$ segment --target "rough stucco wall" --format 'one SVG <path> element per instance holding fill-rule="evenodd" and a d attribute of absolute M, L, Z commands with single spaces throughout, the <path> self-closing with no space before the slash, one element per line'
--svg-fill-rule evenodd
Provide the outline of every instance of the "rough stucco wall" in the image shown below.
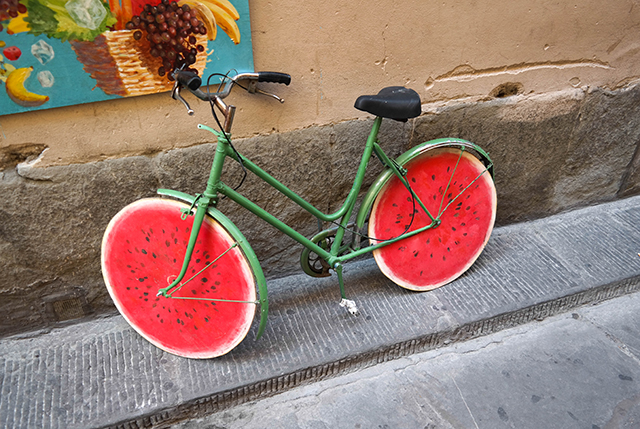
<path fill-rule="evenodd" d="M 269 85 L 288 101 L 282 106 L 270 99 L 235 92 L 232 102 L 239 106 L 235 134 L 240 137 L 286 131 L 367 116 L 351 107 L 356 97 L 363 93 L 374 93 L 382 87 L 394 84 L 408 85 L 418 91 L 426 102 L 485 98 L 506 82 L 514 82 L 505 90 L 522 93 L 545 93 L 573 87 L 603 87 L 612 89 L 638 77 L 637 66 L 640 55 L 640 8 L 637 1 L 624 0 L 567 2 L 551 1 L 487 1 L 399 2 L 329 1 L 318 3 L 287 0 L 276 3 L 252 0 L 250 4 L 253 42 L 256 69 L 289 72 L 293 78 L 292 87 Z M 187 147 L 207 141 L 208 135 L 195 129 L 196 123 L 209 120 L 208 109 L 196 102 L 196 117 L 190 118 L 184 112 L 184 108 L 165 94 L 0 117 L 4 138 L 0 140 L 0 147 L 20 157 L 48 146 L 40 165 L 62 165 L 138 154 L 153 153 L 175 147 Z"/>

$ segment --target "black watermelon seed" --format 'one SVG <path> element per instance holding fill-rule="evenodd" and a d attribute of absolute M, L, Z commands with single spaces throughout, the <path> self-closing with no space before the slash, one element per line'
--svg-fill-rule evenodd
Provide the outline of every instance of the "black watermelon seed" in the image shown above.
<path fill-rule="evenodd" d="M 192 294 L 196 295 L 197 293 L 197 291 L 196 290 L 192 290 Z"/>
<path fill-rule="evenodd" d="M 144 249 L 142 249 L 141 252 L 146 255 L 147 253 L 148 252 Z"/>
<path fill-rule="evenodd" d="M 150 241 L 149 237 L 145 237 L 145 239 L 147 242 L 151 242 Z"/>
<path fill-rule="evenodd" d="M 443 261 L 446 261 L 446 257 L 444 255 L 443 257 Z"/>
<path fill-rule="evenodd" d="M 139 282 L 144 282 L 144 278 L 139 278 Z"/>
<path fill-rule="evenodd" d="M 414 253 L 414 257 L 417 257 L 419 253 L 419 251 L 415 251 Z"/>
<path fill-rule="evenodd" d="M 144 292 L 143 294 L 144 296 L 148 296 L 149 295 L 148 292 Z"/>
<path fill-rule="evenodd" d="M 393 203 L 392 205 L 393 207 L 397 207 L 399 206 L 395 203 Z"/>
<path fill-rule="evenodd" d="M 200 259 L 196 259 L 196 263 L 199 263 L 201 260 Z"/>
<path fill-rule="evenodd" d="M 432 180 L 434 180 L 435 182 L 436 176 L 434 175 L 432 175 Z"/>
<path fill-rule="evenodd" d="M 201 282 L 202 281 L 204 283 L 205 283 L 209 280 L 206 278 L 202 278 Z"/>
<path fill-rule="evenodd" d="M 416 183 L 416 181 L 415 177 L 411 179 L 412 181 L 412 182 Z"/>
<path fill-rule="evenodd" d="M 452 231 L 456 231 L 456 228 L 454 227 L 452 227 Z"/>
<path fill-rule="evenodd" d="M 167 239 L 165 243 L 167 247 L 170 247 L 170 241 L 168 240 Z"/>
<path fill-rule="evenodd" d="M 156 254 L 154 253 L 152 253 L 153 258 L 157 258 Z"/>
<path fill-rule="evenodd" d="M 216 286 L 221 284 L 220 283 L 219 281 L 215 281 L 214 283 Z"/>

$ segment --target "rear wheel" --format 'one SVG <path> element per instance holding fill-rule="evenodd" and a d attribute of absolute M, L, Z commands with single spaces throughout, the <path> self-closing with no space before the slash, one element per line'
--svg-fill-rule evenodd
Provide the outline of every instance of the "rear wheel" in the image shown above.
<path fill-rule="evenodd" d="M 190 206 L 173 200 L 151 198 L 137 201 L 123 208 L 109 223 L 102 242 L 102 271 L 107 288 L 118 310 L 137 332 L 157 347 L 176 355 L 193 358 L 211 358 L 225 354 L 239 344 L 249 331 L 256 308 L 256 291 L 254 277 L 248 261 L 237 242 L 217 221 L 207 215 L 202 224 L 186 276 L 172 293 L 171 298 L 156 295 L 159 289 L 169 286 L 181 270 L 193 221 L 193 215 L 182 221 L 181 210 Z"/>
<path fill-rule="evenodd" d="M 496 212 L 496 190 L 491 176 L 482 162 L 468 151 L 452 147 L 428 150 L 402 166 L 407 169 L 406 178 L 412 189 L 433 216 L 440 221 L 440 225 L 416 235 L 375 250 L 373 255 L 381 271 L 397 284 L 405 288 L 418 291 L 430 290 L 449 283 L 465 272 L 479 256 L 488 241 L 494 224 Z M 374 244 L 397 237 L 406 232 L 415 230 L 431 224 L 431 220 L 401 181 L 395 175 L 382 188 L 373 205 L 369 222 L 369 234 Z"/>

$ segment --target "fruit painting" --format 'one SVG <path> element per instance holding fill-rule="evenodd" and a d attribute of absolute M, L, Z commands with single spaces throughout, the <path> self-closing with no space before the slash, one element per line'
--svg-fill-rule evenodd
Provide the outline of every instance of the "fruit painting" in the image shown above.
<path fill-rule="evenodd" d="M 253 63 L 248 0 L 0 0 L 0 115 L 169 91 L 173 85 L 172 72 L 176 69 L 189 69 L 204 77 L 214 72 L 226 72 L 233 69 L 239 72 L 253 71 Z"/>

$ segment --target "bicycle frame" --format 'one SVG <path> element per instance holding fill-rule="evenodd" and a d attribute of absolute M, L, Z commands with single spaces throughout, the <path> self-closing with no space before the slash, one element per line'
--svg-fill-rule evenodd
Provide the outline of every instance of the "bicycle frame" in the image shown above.
<path fill-rule="evenodd" d="M 222 169 L 227 157 L 239 161 L 235 151 L 230 145 L 226 135 L 205 125 L 198 125 L 200 129 L 208 130 L 217 136 L 217 146 L 206 188 L 203 194 L 194 197 L 175 191 L 159 188 L 158 194 L 175 197 L 191 203 L 191 207 L 183 212 L 184 218 L 194 214 L 194 221 L 181 272 L 169 286 L 158 291 L 158 295 L 170 296 L 169 291 L 179 286 L 187 271 L 200 228 L 207 212 L 216 208 L 219 194 L 224 195 L 241 206 L 273 226 L 325 260 L 337 274 L 342 298 L 346 300 L 342 271 L 342 263 L 346 261 L 407 238 L 439 225 L 439 214 L 436 218 L 427 209 L 410 187 L 405 178 L 406 171 L 401 165 L 426 150 L 434 148 L 455 145 L 463 149 L 468 148 L 477 151 L 485 162 L 486 170 L 492 175 L 492 164 L 487 153 L 474 144 L 460 139 L 443 139 L 425 143 L 406 153 L 395 162 L 388 157 L 379 145 L 377 138 L 382 118 L 377 116 L 369 134 L 353 184 L 343 204 L 336 212 L 329 214 L 324 213 L 241 154 L 244 167 L 306 211 L 322 221 L 336 223 L 334 242 L 328 250 L 313 241 L 317 236 L 309 239 L 221 181 Z M 374 155 L 388 168 L 372 186 L 362 202 L 356 221 L 357 228 L 362 228 L 366 214 L 378 192 L 391 177 L 397 176 L 413 196 L 416 202 L 431 220 L 429 224 L 391 239 L 361 248 L 351 245 L 346 254 L 341 254 L 345 249 L 342 242 L 348 228 L 347 223 L 353 213 L 357 198 L 363 183 L 368 163 Z M 263 282 L 259 284 L 261 298 L 258 302 L 262 307 L 262 317 L 258 337 L 263 332 L 268 304 L 266 297 L 266 287 Z M 232 226 L 229 220 L 224 218 Z"/>
<path fill-rule="evenodd" d="M 341 293 L 345 299 L 341 275 L 342 262 L 372 251 L 378 248 L 419 233 L 435 226 L 438 222 L 426 209 L 416 196 L 416 200 L 432 220 L 431 224 L 391 240 L 351 252 L 342 256 L 338 256 L 342 240 L 346 231 L 346 223 L 353 213 L 357 197 L 362 185 L 368 163 L 374 154 L 406 184 L 403 175 L 405 171 L 390 160 L 378 144 L 377 137 L 382 118 L 376 118 L 368 138 L 351 190 L 341 207 L 335 213 L 327 214 L 321 211 L 248 159 L 243 156 L 242 161 L 246 169 L 254 174 L 312 215 L 324 222 L 339 222 L 334 243 L 329 250 L 324 249 L 250 200 L 221 181 L 222 168 L 227 157 L 238 161 L 237 155 L 230 146 L 224 134 L 204 125 L 199 125 L 200 129 L 208 130 L 217 136 L 218 142 L 210 174 L 205 192 L 194 201 L 188 215 L 194 214 L 192 210 L 197 205 L 192 231 L 181 272 L 171 285 L 158 291 L 164 295 L 178 285 L 186 273 L 200 227 L 209 206 L 216 207 L 219 193 L 224 195 L 320 256 L 339 274 Z M 158 193 L 171 196 L 173 191 L 162 189 Z"/>

